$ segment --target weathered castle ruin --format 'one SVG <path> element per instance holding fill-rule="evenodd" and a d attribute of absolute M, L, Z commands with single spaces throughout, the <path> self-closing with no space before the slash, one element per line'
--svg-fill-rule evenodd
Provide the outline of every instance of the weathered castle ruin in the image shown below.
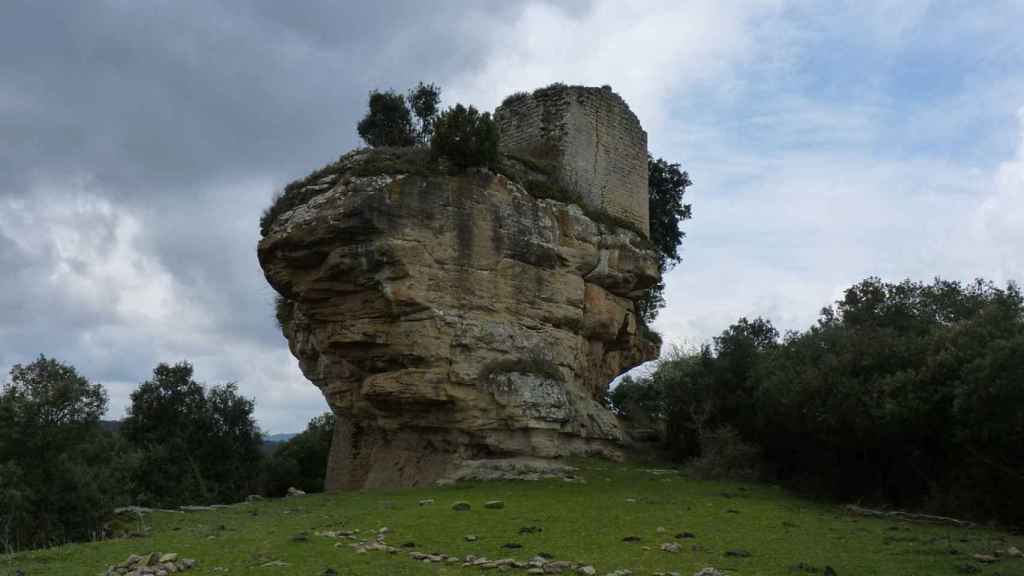
<path fill-rule="evenodd" d="M 580 195 L 586 206 L 630 223 L 645 235 L 649 235 L 647 145 L 647 135 L 626 103 L 607 86 L 599 88 L 556 85 L 529 93 L 521 93 L 508 98 L 494 113 L 501 135 L 500 147 L 507 153 L 547 158 L 557 166 L 557 177 L 562 185 Z"/>
<path fill-rule="evenodd" d="M 278 312 L 284 334 L 306 377 L 320 388 L 338 419 L 326 481 L 329 490 L 423 484 L 453 473 L 463 461 L 528 456 L 547 458 L 583 454 L 618 455 L 623 435 L 615 418 L 602 403 L 609 382 L 618 374 L 657 355 L 657 347 L 641 335 L 634 300 L 658 280 L 657 260 L 647 236 L 646 137 L 627 105 L 609 89 L 556 86 L 507 100 L 496 112 L 506 156 L 498 175 L 482 169 L 459 175 L 446 175 L 424 164 L 422 150 L 358 150 L 295 189 L 297 204 L 270 222 L 257 251 L 268 282 L 283 296 Z M 541 177 L 571 190 L 584 206 L 531 194 L 527 183 Z M 529 167 L 539 161 L 554 168 L 538 172 Z"/>

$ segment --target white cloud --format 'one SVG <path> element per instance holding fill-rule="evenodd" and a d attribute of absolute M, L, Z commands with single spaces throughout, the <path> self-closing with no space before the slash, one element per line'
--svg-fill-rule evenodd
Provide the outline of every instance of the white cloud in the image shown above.
<path fill-rule="evenodd" d="M 705 182 L 692 191 L 697 217 L 687 225 L 684 262 L 668 276 L 667 307 L 656 324 L 669 342 L 694 344 L 711 338 L 741 316 L 767 316 L 781 329 L 804 329 L 816 319 L 819 309 L 840 297 L 843 289 L 870 275 L 894 281 L 906 278 L 927 281 L 936 276 L 965 282 L 979 276 L 1001 283 L 1024 280 L 1024 122 L 1017 130 L 1022 140 L 1014 156 L 990 171 L 935 159 L 885 160 L 867 154 L 832 151 L 768 154 L 751 164 L 754 168 L 737 172 L 705 163 Z"/>
<path fill-rule="evenodd" d="M 664 120 L 668 96 L 698 85 L 726 88 L 735 63 L 759 56 L 758 29 L 776 15 L 780 2 L 714 2 L 676 1 L 631 3 L 602 0 L 580 15 L 548 4 L 532 3 L 515 20 L 505 24 L 474 21 L 465 28 L 494 36 L 492 54 L 484 68 L 452 81 L 449 91 L 452 101 L 467 101 L 490 109 L 514 91 L 530 90 L 555 82 L 590 85 L 610 84 L 630 105 L 645 127 L 656 126 Z"/>
<path fill-rule="evenodd" d="M 74 365 L 83 375 L 106 386 L 111 400 L 108 416 L 118 418 L 124 415 L 130 393 L 159 362 L 192 361 L 196 379 L 211 385 L 237 381 L 241 394 L 257 398 L 256 418 L 265 428 L 276 431 L 300 430 L 307 420 L 327 408 L 319 391 L 305 380 L 282 340 L 270 343 L 259 334 L 231 333 L 221 300 L 207 296 L 218 289 L 185 279 L 160 261 L 147 233 L 160 228 L 161 211 L 137 212 L 109 201 L 93 178 L 72 176 L 38 181 L 25 196 L 0 198 L 0 238 L 14 246 L 19 258 L 31 272 L 17 282 L 32 292 L 5 296 L 10 306 L 28 309 L 22 330 L 21 353 L 6 349 L 0 363 L 29 362 L 34 354 L 43 353 Z M 235 259 L 250 255 L 255 243 L 242 247 L 226 242 L 212 248 L 226 251 Z M 239 222 L 229 218 L 213 235 L 217 238 L 237 236 Z M 34 340 L 27 335 L 52 323 L 61 333 L 55 341 L 52 332 Z M 265 310 L 246 310 L 271 322 L 269 301 Z M 253 276 L 260 276 L 252 255 Z M 270 189 L 265 181 L 257 189 Z M 231 214 L 230 207 L 223 207 L 222 213 Z"/>

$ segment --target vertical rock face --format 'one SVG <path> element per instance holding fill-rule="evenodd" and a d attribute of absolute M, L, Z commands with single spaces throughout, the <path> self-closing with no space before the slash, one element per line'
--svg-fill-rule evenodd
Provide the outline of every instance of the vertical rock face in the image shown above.
<path fill-rule="evenodd" d="M 501 135 L 501 147 L 506 153 L 534 158 L 541 156 L 553 163 L 561 185 L 578 194 L 586 206 L 626 222 L 646 236 L 649 228 L 647 148 L 647 135 L 626 103 L 607 86 L 601 88 L 555 84 L 535 91 L 511 96 L 494 112 Z"/>
<path fill-rule="evenodd" d="M 657 355 L 657 346 L 643 338 L 635 312 L 635 299 L 658 280 L 657 256 L 643 233 L 613 225 L 575 204 L 536 197 L 510 178 L 482 170 L 452 177 L 405 161 L 416 152 L 364 150 L 351 153 L 290 192 L 288 207 L 265 224 L 257 255 L 269 282 L 282 296 L 277 312 L 284 334 L 305 376 L 320 388 L 338 420 L 326 479 L 328 490 L 425 484 L 453 472 L 461 461 L 515 456 L 554 457 L 585 454 L 617 456 L 623 435 L 615 418 L 602 404 L 609 382 L 618 374 Z M 646 202 L 646 189 L 632 190 Z"/>

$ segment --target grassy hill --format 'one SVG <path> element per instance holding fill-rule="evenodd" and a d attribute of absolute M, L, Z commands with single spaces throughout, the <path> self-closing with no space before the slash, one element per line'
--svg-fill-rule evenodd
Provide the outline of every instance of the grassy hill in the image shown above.
<path fill-rule="evenodd" d="M 979 574 L 1024 575 L 1024 559 L 1007 557 L 1009 547 L 1024 549 L 1024 537 L 986 528 L 963 528 L 871 519 L 848 514 L 842 507 L 800 499 L 769 485 L 694 480 L 679 471 L 652 470 L 637 466 L 586 460 L 580 463 L 579 481 L 501 482 L 331 495 L 312 495 L 247 503 L 212 511 L 190 513 L 156 512 L 145 515 L 143 537 L 67 546 L 0 557 L 0 574 L 51 575 L 94 575 L 134 553 L 173 552 L 198 560 L 198 566 L 187 574 L 242 574 L 319 575 L 331 567 L 340 575 L 478 574 L 486 571 L 456 563 L 431 563 L 411 559 L 412 552 L 527 560 L 539 553 L 594 566 L 598 575 L 626 568 L 636 575 L 675 571 L 686 576 L 710 565 L 730 575 L 770 575 L 821 574 L 830 566 L 838 576 Z M 336 533 L 358 530 L 354 538 L 372 540 L 385 527 L 384 542 L 398 550 L 359 552 L 349 545 L 356 541 Z M 1001 554 L 997 561 L 988 565 L 974 559 L 973 554 Z M 456 501 L 470 502 L 472 510 L 459 512 L 451 509 Z M 484 508 L 485 501 L 503 500 L 503 509 Z M 678 553 L 661 550 L 663 543 L 679 544 Z M 526 569 L 509 569 L 514 574 L 526 574 Z"/>

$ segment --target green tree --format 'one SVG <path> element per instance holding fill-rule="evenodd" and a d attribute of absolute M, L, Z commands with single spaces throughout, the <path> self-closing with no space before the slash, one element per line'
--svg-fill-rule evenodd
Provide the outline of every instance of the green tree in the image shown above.
<path fill-rule="evenodd" d="M 683 202 L 686 189 L 693 184 L 687 172 L 681 170 L 679 164 L 648 156 L 649 200 L 649 212 L 651 240 L 657 250 L 659 269 L 662 274 L 666 273 L 680 261 L 679 247 L 686 234 L 679 226 L 692 217 L 692 206 Z M 664 305 L 664 282 L 660 281 L 657 285 L 648 290 L 647 294 L 638 302 L 638 311 L 641 318 L 648 325 L 655 319 L 659 311 Z"/>
<path fill-rule="evenodd" d="M 228 384 L 208 390 L 193 379 L 193 367 L 186 361 L 174 365 L 160 364 L 154 370 L 152 379 L 143 383 L 132 393 L 129 412 L 122 425 L 121 434 L 144 455 L 137 476 L 140 502 L 162 506 L 233 501 L 243 499 L 258 476 L 261 436 L 253 417 L 254 403 L 250 400 L 239 396 L 235 384 Z"/>
<path fill-rule="evenodd" d="M 102 385 L 90 383 L 71 366 L 43 356 L 27 366 L 15 365 L 0 393 L 0 544 L 13 549 L 48 545 L 52 543 L 103 537 L 104 525 L 115 506 L 127 503 L 132 456 L 124 445 L 100 427 L 100 418 L 107 408 L 107 397 Z"/>
<path fill-rule="evenodd" d="M 422 145 L 429 143 L 432 135 L 435 122 L 439 111 L 441 89 L 433 84 L 426 84 L 419 82 L 416 88 L 410 91 L 406 98 L 410 109 L 417 120 L 416 139 L 417 143 Z"/>
<path fill-rule="evenodd" d="M 289 487 L 293 486 L 307 492 L 323 492 L 327 461 L 334 432 L 335 416 L 328 412 L 310 420 L 305 430 L 277 448 L 267 461 L 264 471 L 264 494 L 275 497 L 284 495 Z"/>
<path fill-rule="evenodd" d="M 369 110 L 366 115 L 357 125 L 357 131 L 361 138 L 371 147 L 394 146 L 400 147 L 411 146 L 416 143 L 416 131 L 410 111 L 405 98 L 400 94 L 391 91 L 383 92 L 375 90 L 370 93 L 368 102 Z"/>
<path fill-rule="evenodd" d="M 498 153 L 498 134 L 496 125 L 488 112 L 481 113 L 473 106 L 466 107 L 459 104 L 441 113 L 434 125 L 434 131 L 431 141 L 431 151 L 434 158 L 444 157 L 455 167 L 461 169 L 476 166 L 492 167 L 497 163 Z"/>

